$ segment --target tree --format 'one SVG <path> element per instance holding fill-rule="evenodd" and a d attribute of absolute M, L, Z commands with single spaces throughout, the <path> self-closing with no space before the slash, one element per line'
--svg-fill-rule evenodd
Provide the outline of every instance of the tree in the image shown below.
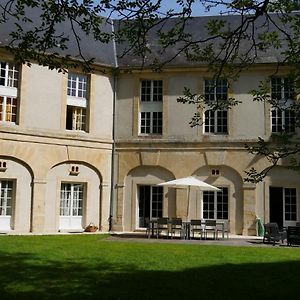
<path fill-rule="evenodd" d="M 6 24 L 11 19 L 15 25 L 10 34 L 10 40 L 5 47 L 12 53 L 17 62 L 30 64 L 32 60 L 50 68 L 65 71 L 70 67 L 82 66 L 86 71 L 92 71 L 93 59 L 84 55 L 81 43 L 82 33 L 89 35 L 101 43 L 110 43 L 114 38 L 122 50 L 119 56 L 132 55 L 140 57 L 140 67 L 148 66 L 157 71 L 183 54 L 188 62 L 204 63 L 210 66 L 216 80 L 225 77 L 236 81 L 240 73 L 258 60 L 261 54 L 271 50 L 277 53 L 278 60 L 275 72 L 283 66 L 287 66 L 289 70 L 289 84 L 291 88 L 291 98 L 295 98 L 299 89 L 300 71 L 300 16 L 295 10 L 299 9 L 299 1 L 281 0 L 207 0 L 177 0 L 178 10 L 169 9 L 165 12 L 161 12 L 165 0 L 103 0 L 99 1 L 51 0 L 46 1 L 26 0 L 1 0 L 1 23 Z M 247 172 L 249 181 L 258 182 L 282 159 L 288 159 L 288 164 L 295 168 L 299 167 L 300 144 L 293 130 L 285 128 L 281 132 L 267 141 L 259 138 L 257 145 L 247 145 L 247 149 L 252 153 L 265 156 L 270 162 L 270 167 L 266 170 L 251 170 Z M 297 101 L 287 106 L 280 97 L 270 95 L 270 81 L 266 80 L 255 91 L 251 91 L 254 100 L 269 102 L 272 107 L 287 111 L 293 115 L 293 127 L 298 129 L 300 122 L 300 109 Z M 195 127 L 203 122 L 197 111 L 208 104 L 212 109 L 229 108 L 239 103 L 234 99 L 212 102 L 206 101 L 203 95 L 196 95 L 186 88 L 184 94 L 178 101 L 195 105 L 195 114 L 190 124 Z M 189 31 L 189 25 L 193 20 L 193 15 L 198 14 L 194 11 L 200 4 L 204 10 L 218 9 L 223 17 L 210 18 L 203 30 L 206 34 L 196 35 Z M 68 44 L 72 38 L 75 42 L 78 52 L 74 55 L 69 53 Z M 119 21 L 115 21 L 115 31 L 107 30 L 106 25 L 112 23 L 111 18 L 117 17 Z M 238 15 L 238 22 L 233 24 L 229 22 L 228 15 Z M 159 50 L 149 44 L 149 38 L 154 36 Z M 60 29 L 66 25 L 69 30 L 65 32 Z"/>

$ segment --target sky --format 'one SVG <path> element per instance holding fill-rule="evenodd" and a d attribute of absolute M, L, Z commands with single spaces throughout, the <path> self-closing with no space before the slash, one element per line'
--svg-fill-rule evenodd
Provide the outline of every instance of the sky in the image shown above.
<path fill-rule="evenodd" d="M 216 8 L 209 11 L 208 13 L 204 8 L 197 0 L 193 7 L 193 16 L 215 15 L 218 15 L 220 11 L 220 8 L 216 9 Z M 174 11 L 179 11 L 181 10 L 181 6 L 178 4 L 176 0 L 163 0 L 160 12 L 164 13 L 171 9 L 174 9 Z M 115 15 L 112 17 L 117 18 L 119 18 Z"/>
<path fill-rule="evenodd" d="M 196 2 L 193 7 L 193 16 L 213 15 L 218 15 L 220 11 L 220 9 L 213 9 L 210 11 L 209 12 L 205 11 L 204 7 L 198 2 L 196 0 Z M 174 0 L 166 0 L 162 1 L 162 8 L 163 12 L 165 12 L 170 9 L 179 10 L 180 10 L 181 6 L 176 3 L 178 1 Z"/>

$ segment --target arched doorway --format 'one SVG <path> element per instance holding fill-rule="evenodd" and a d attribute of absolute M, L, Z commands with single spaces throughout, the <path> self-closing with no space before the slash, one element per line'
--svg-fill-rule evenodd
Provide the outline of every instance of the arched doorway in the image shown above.
<path fill-rule="evenodd" d="M 49 172 L 47 176 L 47 187 L 45 209 L 47 211 L 47 215 L 45 218 L 45 226 L 47 231 L 81 231 L 91 222 L 100 227 L 101 219 L 101 192 L 100 194 L 101 181 L 100 174 L 90 165 L 80 162 L 64 162 L 53 167 Z"/>
<path fill-rule="evenodd" d="M 242 178 L 238 172 L 230 167 L 222 165 L 223 166 L 204 166 L 198 169 L 194 174 L 198 176 L 208 183 L 220 188 L 221 191 L 217 192 L 203 192 L 198 198 L 200 202 L 197 207 L 198 207 L 197 216 L 201 218 L 210 219 L 228 220 L 230 224 L 230 232 L 236 234 L 242 234 L 243 228 L 243 182 Z"/>
<path fill-rule="evenodd" d="M 175 192 L 158 186 L 156 184 L 169 180 L 174 179 L 174 175 L 166 169 L 156 166 L 140 166 L 130 171 L 125 179 L 125 190 L 124 221 L 124 230 L 130 230 L 144 229 L 149 219 L 153 217 L 171 216 L 175 216 L 176 210 Z"/>

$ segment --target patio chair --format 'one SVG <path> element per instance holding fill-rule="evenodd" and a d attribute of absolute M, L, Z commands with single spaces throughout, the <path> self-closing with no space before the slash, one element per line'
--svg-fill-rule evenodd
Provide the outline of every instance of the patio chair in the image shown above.
<path fill-rule="evenodd" d="M 174 235 L 175 237 L 176 232 L 180 233 L 178 234 L 180 235 L 182 231 L 182 219 L 180 218 L 171 218 L 170 223 L 169 221 L 170 225 L 170 234 L 172 239 Z"/>
<path fill-rule="evenodd" d="M 145 218 L 146 228 L 146 234 L 148 238 L 153 237 L 155 233 L 157 221 L 156 217 L 155 219 L 153 219 Z"/>
<path fill-rule="evenodd" d="M 208 232 L 214 233 L 213 234 L 213 238 L 216 239 L 217 235 L 217 233 L 216 220 L 205 220 L 204 233 L 205 239 L 207 239 L 207 236 Z"/>
<path fill-rule="evenodd" d="M 222 235 L 222 239 L 226 233 L 227 239 L 229 238 L 229 220 L 222 220 L 223 225 L 221 224 L 216 224 L 217 230 L 217 240 L 218 238 L 218 233 L 220 232 Z"/>
<path fill-rule="evenodd" d="M 265 231 L 263 239 L 263 243 L 268 242 L 273 242 L 273 245 L 275 245 L 275 242 L 282 241 L 282 244 L 287 237 L 287 232 L 285 231 L 280 231 L 277 223 L 266 223 L 268 224 L 264 224 Z"/>
<path fill-rule="evenodd" d="M 159 236 L 162 232 L 166 232 L 168 238 L 169 234 L 169 218 L 158 218 L 157 221 L 155 231 L 156 229 L 156 237 L 159 238 Z"/>
<path fill-rule="evenodd" d="M 190 221 L 191 232 L 192 234 L 192 238 L 195 238 L 195 233 L 199 233 L 200 234 L 200 238 L 202 239 L 204 231 L 203 228 L 204 230 L 204 225 L 202 221 L 203 220 L 197 219 L 195 219 Z"/>
<path fill-rule="evenodd" d="M 287 233 L 287 245 L 290 246 L 293 244 L 298 245 L 300 245 L 300 226 L 288 226 Z"/>

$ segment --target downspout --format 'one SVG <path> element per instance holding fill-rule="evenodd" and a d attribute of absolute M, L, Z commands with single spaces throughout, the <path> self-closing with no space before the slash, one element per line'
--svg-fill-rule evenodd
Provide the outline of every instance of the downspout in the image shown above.
<path fill-rule="evenodd" d="M 115 111 L 116 103 L 116 92 L 117 80 L 117 76 L 114 71 L 113 78 L 113 114 L 112 135 L 112 147 L 111 168 L 111 182 L 110 201 L 110 205 L 109 226 L 109 231 L 112 231 L 112 225 L 114 209 L 114 205 L 115 191 L 114 193 L 115 187 L 115 157 L 116 153 L 115 146 L 115 121 L 116 115 Z"/>
<path fill-rule="evenodd" d="M 112 147 L 111 168 L 111 181 L 110 202 L 109 224 L 109 231 L 112 231 L 113 217 L 114 212 L 115 186 L 115 161 L 116 149 L 115 145 L 116 125 L 116 97 L 117 81 L 117 77 L 118 63 L 117 58 L 116 45 L 114 36 L 112 40 L 113 44 L 113 48 L 115 61 L 115 68 L 113 71 L 113 101 L 112 114 L 113 112 L 112 119 Z M 114 24 L 113 20 L 111 20 L 112 24 L 112 34 L 114 34 Z"/>

